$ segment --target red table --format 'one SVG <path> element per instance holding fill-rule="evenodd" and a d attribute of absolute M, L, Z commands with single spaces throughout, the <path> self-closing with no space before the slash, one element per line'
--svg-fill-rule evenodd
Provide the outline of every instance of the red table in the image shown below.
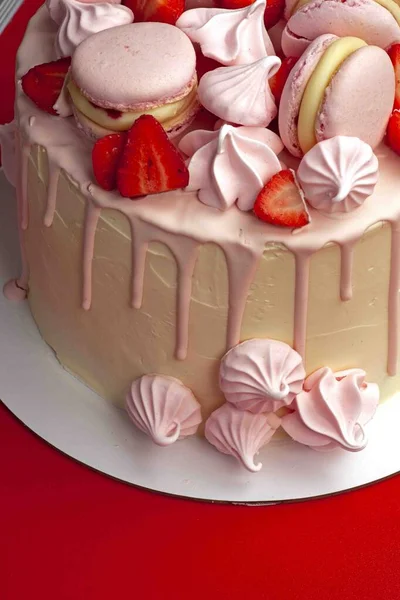
<path fill-rule="evenodd" d="M 19 423 L 4 407 L 0 405 L 0 600 L 121 600 L 126 598 L 137 600 L 400 600 L 400 476 L 353 492 L 322 500 L 268 507 L 223 506 L 175 499 L 141 491 L 92 471 L 54 450 Z M 1 73 L 0 123 L 12 118 L 14 57 L 28 19 L 41 4 L 41 0 L 27 0 L 12 23 L 0 38 Z"/>

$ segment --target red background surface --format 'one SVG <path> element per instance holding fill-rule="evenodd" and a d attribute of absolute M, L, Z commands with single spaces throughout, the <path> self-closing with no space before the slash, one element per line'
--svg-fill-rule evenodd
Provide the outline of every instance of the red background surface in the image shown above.
<path fill-rule="evenodd" d="M 173 600 L 400 600 L 400 476 L 363 489 L 326 499 L 269 507 L 250 507 L 215 505 L 165 497 L 136 489 L 91 471 L 54 450 L 19 423 L 4 407 L 0 408 L 0 600 L 89 600 L 96 599 Z M 28 19 L 42 2 L 28 0 L 0 39 L 0 123 L 12 118 L 14 58 Z"/>

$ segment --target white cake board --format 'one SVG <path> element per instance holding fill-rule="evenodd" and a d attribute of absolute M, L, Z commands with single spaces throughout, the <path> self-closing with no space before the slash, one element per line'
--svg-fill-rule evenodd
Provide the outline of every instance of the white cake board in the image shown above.
<path fill-rule="evenodd" d="M 29 428 L 49 443 L 71 457 L 99 471 L 126 482 L 149 489 L 175 495 L 205 500 L 251 503 L 273 503 L 325 495 L 364 485 L 400 471 L 400 437 L 397 432 L 400 419 L 400 397 L 381 406 L 368 430 L 370 440 L 366 449 L 358 454 L 339 450 L 329 453 L 319 453 L 289 441 L 272 442 L 260 452 L 259 458 L 263 463 L 262 472 L 250 474 L 232 458 L 219 453 L 205 441 L 194 437 L 165 448 L 159 448 L 131 424 L 125 412 L 107 403 L 61 367 L 51 350 L 42 339 L 32 318 L 27 302 L 11 303 L 0 293 L 0 399 Z M 19 258 L 14 191 L 0 174 L 0 285 L 19 273 Z"/>

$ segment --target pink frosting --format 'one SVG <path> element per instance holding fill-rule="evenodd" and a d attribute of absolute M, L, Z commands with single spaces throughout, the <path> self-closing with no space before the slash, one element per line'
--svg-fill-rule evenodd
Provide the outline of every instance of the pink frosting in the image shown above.
<path fill-rule="evenodd" d="M 15 149 L 15 140 L 16 126 L 14 121 L 4 125 L 0 125 L 0 135 L 1 157 L 1 163 L 2 169 L 8 181 L 12 186 L 16 187 L 17 177 Z"/>
<path fill-rule="evenodd" d="M 279 341 L 267 339 L 251 339 L 240 344 L 229 351 L 222 359 L 220 369 L 220 387 L 227 401 L 235 405 L 237 409 L 250 411 L 254 413 L 273 412 L 284 406 L 290 405 L 294 399 L 295 395 L 301 392 L 305 376 L 305 372 L 301 356 L 286 343 Z"/>
<path fill-rule="evenodd" d="M 245 411 L 240 411 L 231 405 L 227 403 L 220 408 L 213 412 L 206 422 L 205 429 L 205 438 L 222 453 L 234 456 L 247 469 L 252 472 L 260 471 L 263 463 L 255 463 L 254 458 L 261 448 L 268 443 L 277 429 L 280 425 L 280 419 L 275 415 L 255 414 Z"/>
<path fill-rule="evenodd" d="M 126 408 L 129 415 L 136 426 L 151 437 L 156 444 L 163 446 L 169 445 L 177 440 L 196 433 L 198 426 L 202 422 L 200 406 L 192 392 L 177 379 L 170 377 L 158 375 L 144 375 L 132 383 L 130 390 L 126 397 Z"/>
<path fill-rule="evenodd" d="M 276 54 L 264 25 L 264 15 L 266 0 L 256 0 L 252 5 L 236 10 L 231 10 L 211 8 L 199 8 L 187 11 L 178 19 L 176 25 L 185 32 L 192 41 L 199 44 L 204 56 L 211 58 L 224 65 L 228 66 L 252 63 L 268 55 Z"/>
<path fill-rule="evenodd" d="M 282 36 L 282 48 L 286 56 L 301 56 L 311 41 L 321 35 L 330 33 L 341 37 L 348 36 L 353 36 L 361 38 L 371 45 L 375 45 L 385 49 L 394 43 L 400 41 L 400 27 L 392 14 L 381 5 L 373 0 L 316 0 L 305 5 L 295 12 L 288 22 Z"/>
<path fill-rule="evenodd" d="M 319 143 L 306 153 L 299 166 L 297 173 L 298 180 L 308 201 L 313 207 L 326 213 L 349 212 L 359 207 L 373 192 L 378 179 L 378 160 L 369 145 L 355 137 L 338 136 Z"/>
<path fill-rule="evenodd" d="M 304 386 L 304 391 L 297 396 L 292 406 L 295 411 L 282 418 L 282 426 L 285 430 L 295 441 L 307 445 L 316 450 L 330 450 L 339 447 L 349 451 L 360 451 L 367 445 L 367 438 L 364 429 L 365 424 L 372 419 L 379 402 L 379 389 L 377 385 L 365 382 L 365 372 L 359 368 L 335 373 L 329 368 L 321 368 L 306 379 Z"/>
<path fill-rule="evenodd" d="M 268 79 L 276 73 L 280 66 L 281 62 L 277 56 L 270 56 L 261 59 L 251 64 L 218 68 L 205 74 L 200 81 L 198 92 L 200 101 L 205 108 L 218 117 L 226 121 L 247 126 L 267 127 L 277 114 L 277 110 L 274 99 L 268 84 Z"/>
<path fill-rule="evenodd" d="M 260 133 L 255 129 L 255 136 L 251 128 L 236 128 L 225 124 L 220 130 L 213 132 L 197 131 L 192 133 L 188 142 L 184 137 L 181 143 L 180 147 L 193 152 L 188 165 L 190 176 L 187 191 L 198 191 L 198 197 L 201 202 L 220 210 L 226 210 L 231 207 L 237 202 L 239 209 L 246 211 L 251 210 L 258 194 L 268 180 L 281 169 L 280 163 L 276 155 L 266 141 L 261 141 Z"/>
<path fill-rule="evenodd" d="M 122 25 L 126 25 L 132 23 L 134 19 L 134 15 L 128 7 L 110 3 L 92 3 L 73 0 L 59 0 L 59 4 L 57 16 L 59 28 L 56 38 L 55 45 L 56 53 L 58 57 L 71 56 L 74 52 L 77 46 L 84 40 L 94 34 L 107 29 Z"/>

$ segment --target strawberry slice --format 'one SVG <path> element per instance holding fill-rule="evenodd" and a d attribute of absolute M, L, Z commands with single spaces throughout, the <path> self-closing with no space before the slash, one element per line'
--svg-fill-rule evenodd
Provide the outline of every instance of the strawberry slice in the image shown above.
<path fill-rule="evenodd" d="M 302 227 L 311 221 L 306 206 L 303 194 L 297 182 L 294 171 L 287 169 L 279 172 L 271 178 L 260 192 L 257 198 L 253 209 L 256 216 L 260 219 L 271 224 L 294 228 Z"/>
<path fill-rule="evenodd" d="M 280 101 L 285 84 L 290 73 L 292 69 L 296 63 L 298 59 L 297 57 L 288 57 L 283 60 L 279 69 L 272 77 L 268 80 L 270 88 L 275 100 L 276 104 L 278 105 Z"/>
<path fill-rule="evenodd" d="M 166 23 L 174 25 L 185 9 L 185 0 L 123 0 L 121 3 L 131 9 L 134 14 L 134 18 L 135 22 L 149 21 Z"/>
<path fill-rule="evenodd" d="M 250 5 L 254 3 L 255 0 L 218 0 L 216 3 L 219 8 L 230 9 L 238 9 L 243 8 Z"/>
<path fill-rule="evenodd" d="M 267 4 L 264 15 L 264 21 L 266 29 L 273 27 L 283 16 L 285 5 L 285 0 L 267 0 Z"/>
<path fill-rule="evenodd" d="M 395 94 L 394 109 L 400 109 L 400 44 L 393 44 L 388 51 L 388 53 L 393 65 L 395 73 L 395 83 L 396 81 L 395 90 Z"/>
<path fill-rule="evenodd" d="M 118 164 L 122 155 L 126 140 L 126 133 L 110 134 L 96 141 L 92 151 L 92 162 L 95 179 L 102 188 L 109 191 L 116 189 L 117 185 L 117 172 Z"/>
<path fill-rule="evenodd" d="M 400 110 L 395 110 L 392 114 L 389 120 L 387 130 L 387 134 L 386 141 L 390 148 L 400 155 Z"/>
<path fill-rule="evenodd" d="M 55 61 L 38 65 L 30 69 L 22 78 L 21 83 L 24 92 L 40 109 L 53 115 L 58 115 L 53 108 L 60 94 L 68 71 L 71 63 L 71 57 L 66 57 Z"/>
<path fill-rule="evenodd" d="M 117 183 L 120 194 L 125 197 L 133 197 L 163 192 L 170 190 L 186 187 L 189 181 L 189 172 L 179 152 L 171 142 L 159 122 L 152 115 L 142 115 L 135 122 L 128 133 L 126 142 L 117 172 Z"/>

